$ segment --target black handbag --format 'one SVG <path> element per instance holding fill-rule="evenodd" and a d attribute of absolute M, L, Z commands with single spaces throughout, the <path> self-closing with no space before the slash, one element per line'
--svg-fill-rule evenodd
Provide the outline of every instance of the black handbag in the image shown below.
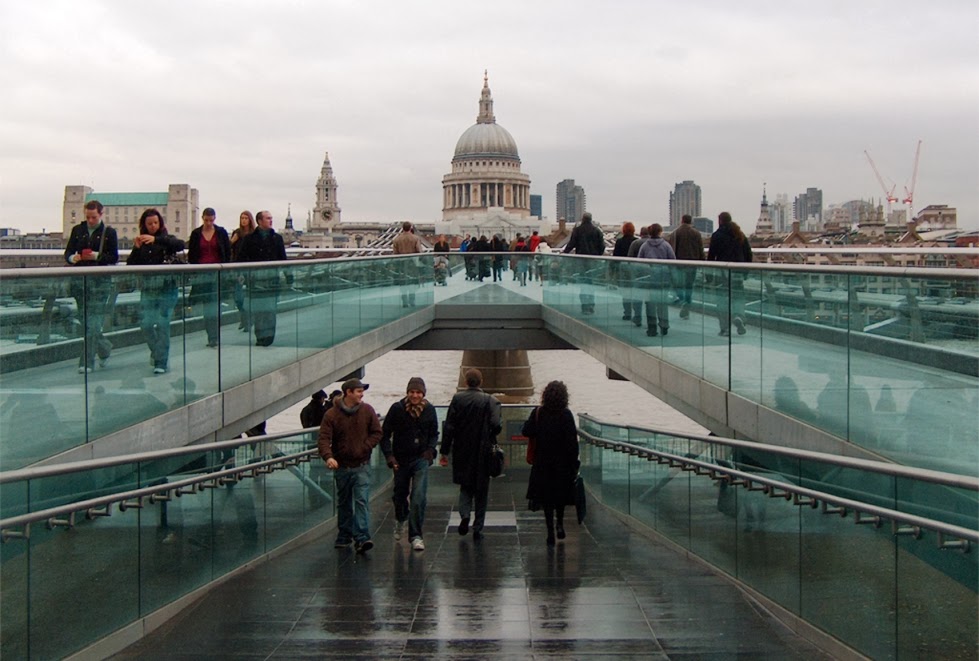
<path fill-rule="evenodd" d="M 494 444 L 491 449 L 489 464 L 489 476 L 493 478 L 499 477 L 503 474 L 505 466 L 505 454 L 498 444 Z"/>

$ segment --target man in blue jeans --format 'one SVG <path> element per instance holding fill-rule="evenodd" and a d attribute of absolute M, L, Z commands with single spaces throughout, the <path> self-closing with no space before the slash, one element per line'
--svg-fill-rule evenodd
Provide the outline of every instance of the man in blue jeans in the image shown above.
<path fill-rule="evenodd" d="M 427 496 L 428 467 L 433 463 L 437 453 L 438 423 L 435 408 L 425 399 L 426 387 L 423 378 L 413 376 L 407 384 L 406 397 L 391 405 L 382 427 L 381 449 L 385 456 L 387 464 L 394 472 L 394 492 L 395 520 L 394 537 L 397 542 L 403 537 L 407 525 L 410 543 L 413 550 L 420 551 L 425 549 L 422 532 Z"/>
<path fill-rule="evenodd" d="M 381 439 L 382 431 L 379 419 L 374 409 L 362 401 L 364 392 L 370 386 L 357 379 L 351 379 L 341 384 L 342 397 L 323 417 L 318 438 L 318 449 L 328 468 L 334 470 L 337 498 L 338 533 L 334 548 L 347 548 L 353 542 L 357 553 L 364 553 L 374 547 L 370 537 L 369 489 L 371 476 L 370 459 L 372 451 Z"/>

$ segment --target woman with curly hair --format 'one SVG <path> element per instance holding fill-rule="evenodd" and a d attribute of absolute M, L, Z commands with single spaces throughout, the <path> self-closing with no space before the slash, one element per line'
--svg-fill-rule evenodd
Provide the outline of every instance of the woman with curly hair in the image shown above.
<path fill-rule="evenodd" d="M 578 457 L 578 440 L 574 416 L 568 408 L 569 395 L 566 385 L 560 381 L 551 381 L 542 392 L 541 405 L 535 408 L 523 426 L 522 432 L 534 445 L 531 471 L 527 493 L 531 508 L 543 507 L 547 529 L 547 546 L 555 545 L 555 528 L 557 539 L 565 539 L 564 518 L 565 506 L 575 504 L 575 481 L 580 465 Z"/>
<path fill-rule="evenodd" d="M 178 297 L 178 276 L 167 274 L 154 274 L 142 278 L 140 288 L 141 328 L 150 351 L 154 375 L 167 373 L 170 348 L 171 320 Z M 164 219 L 158 210 L 151 208 L 144 211 L 139 220 L 139 235 L 133 240 L 133 247 L 127 260 L 127 265 L 163 265 L 169 257 L 185 249 L 185 242 L 168 234 Z"/>

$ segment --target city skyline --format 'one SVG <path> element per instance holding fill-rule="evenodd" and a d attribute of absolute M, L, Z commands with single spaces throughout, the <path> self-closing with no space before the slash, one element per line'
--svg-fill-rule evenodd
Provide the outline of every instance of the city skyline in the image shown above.
<path fill-rule="evenodd" d="M 325 150 L 330 152 L 346 222 L 437 221 L 442 211 L 441 183 L 457 138 L 475 119 L 473 101 L 488 67 L 499 120 L 514 135 L 533 194 L 543 194 L 545 214 L 553 208 L 552 191 L 561 180 L 573 177 L 588 190 L 588 207 L 601 225 L 627 220 L 668 223 L 667 193 L 678 181 L 693 180 L 702 187 L 705 217 L 727 209 L 748 231 L 755 226 L 763 181 L 772 197 L 818 186 L 828 204 L 883 196 L 862 151 L 869 149 L 884 176 L 901 186 L 910 178 L 914 145 L 923 140 L 915 209 L 938 203 L 958 208 L 961 228 L 979 227 L 979 130 L 979 59 L 974 39 L 979 12 L 970 2 L 830 4 L 818 14 L 758 1 L 732 6 L 714 1 L 679 7 L 633 2 L 597 5 L 511 4 L 523 19 L 501 30 L 477 8 L 438 1 L 411 7 L 389 2 L 384 10 L 341 3 L 284 6 L 195 4 L 182 11 L 157 3 L 56 2 L 39 6 L 12 2 L 0 8 L 1 81 L 8 92 L 0 118 L 0 225 L 30 231 L 58 229 L 65 185 L 89 185 L 97 192 L 158 191 L 177 181 L 201 190 L 201 206 L 215 206 L 224 225 L 233 224 L 240 209 L 270 208 L 281 228 L 288 203 L 299 227 L 315 204 L 315 183 Z M 941 35 L 941 49 L 917 47 L 930 34 Z M 586 36 L 569 27 L 587 23 Z"/>

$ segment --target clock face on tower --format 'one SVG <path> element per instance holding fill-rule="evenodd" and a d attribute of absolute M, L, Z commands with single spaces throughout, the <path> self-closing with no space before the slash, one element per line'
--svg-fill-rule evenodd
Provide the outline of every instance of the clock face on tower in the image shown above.
<path fill-rule="evenodd" d="M 332 212 L 329 210 L 325 210 L 322 212 L 322 216 L 326 221 L 330 220 L 332 216 Z"/>

